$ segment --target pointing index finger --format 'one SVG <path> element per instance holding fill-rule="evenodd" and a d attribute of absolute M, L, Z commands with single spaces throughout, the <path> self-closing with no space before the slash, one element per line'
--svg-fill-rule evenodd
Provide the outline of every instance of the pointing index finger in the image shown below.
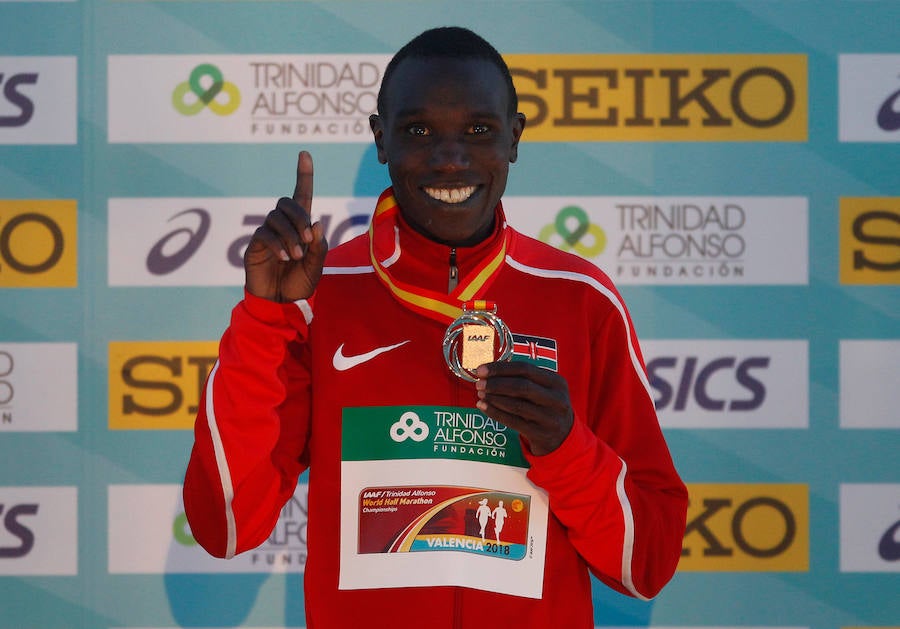
<path fill-rule="evenodd" d="M 313 192 L 313 161 L 310 153 L 306 151 L 300 151 L 298 157 L 295 188 L 292 197 L 295 202 L 296 202 L 306 211 L 307 215 L 311 215 L 311 207 Z"/>

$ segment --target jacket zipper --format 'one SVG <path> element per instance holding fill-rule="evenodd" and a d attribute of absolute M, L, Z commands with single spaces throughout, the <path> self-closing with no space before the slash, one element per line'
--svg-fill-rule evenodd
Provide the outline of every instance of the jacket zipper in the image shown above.
<path fill-rule="evenodd" d="M 458 275 L 457 256 L 456 247 L 450 249 L 449 262 L 448 294 L 452 292 L 458 285 Z M 455 629 L 461 629 L 462 625 L 462 598 L 459 588 L 454 588 L 453 620 L 452 625 Z M 455 387 L 455 402 L 458 407 L 460 401 L 460 391 L 461 387 L 458 381 Z"/>
<path fill-rule="evenodd" d="M 449 271 L 448 290 L 448 294 L 456 288 L 458 283 L 458 277 L 457 256 L 455 248 L 451 248 L 449 259 Z"/>
<path fill-rule="evenodd" d="M 448 294 L 452 292 L 457 287 L 459 279 L 458 276 L 459 272 L 457 264 L 457 256 L 456 247 L 450 248 L 449 261 Z M 462 598 L 459 588 L 454 588 L 453 614 L 452 627 L 458 629 L 462 629 Z M 460 384 L 458 381 L 455 385 L 455 391 L 454 400 L 457 406 L 460 404 Z"/>

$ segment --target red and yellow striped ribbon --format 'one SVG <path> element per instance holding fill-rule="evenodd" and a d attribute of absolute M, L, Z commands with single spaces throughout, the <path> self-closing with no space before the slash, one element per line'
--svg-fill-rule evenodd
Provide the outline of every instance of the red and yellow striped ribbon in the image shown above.
<path fill-rule="evenodd" d="M 388 188 L 379 198 L 369 230 L 370 257 L 377 276 L 396 299 L 409 308 L 423 315 L 443 323 L 450 323 L 462 314 L 464 302 L 469 308 L 487 309 L 489 302 L 473 299 L 490 284 L 501 268 L 507 252 L 509 235 L 505 233 L 498 247 L 469 275 L 469 279 L 465 279 L 449 294 L 444 294 L 402 282 L 393 277 L 390 271 L 376 255 L 376 248 L 383 251 L 392 251 L 394 227 L 399 209 L 393 195 L 392 189 Z"/>

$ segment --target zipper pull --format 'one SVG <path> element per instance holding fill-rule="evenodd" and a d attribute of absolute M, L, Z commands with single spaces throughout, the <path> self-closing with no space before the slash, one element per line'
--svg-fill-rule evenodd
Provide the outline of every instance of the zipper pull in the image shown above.
<path fill-rule="evenodd" d="M 456 248 L 451 248 L 449 259 L 449 271 L 448 290 L 448 294 L 456 288 L 458 283 L 458 272 L 456 254 Z"/>

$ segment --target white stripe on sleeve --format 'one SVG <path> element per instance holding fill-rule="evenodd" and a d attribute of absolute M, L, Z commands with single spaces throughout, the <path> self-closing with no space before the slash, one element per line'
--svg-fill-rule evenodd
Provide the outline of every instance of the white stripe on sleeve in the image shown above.
<path fill-rule="evenodd" d="M 226 532 L 227 536 L 225 558 L 230 559 L 234 557 L 236 550 L 236 524 L 232 505 L 234 494 L 232 481 L 225 454 L 224 447 L 218 428 L 215 415 L 215 407 L 213 401 L 213 388 L 219 364 L 217 360 L 210 374 L 206 389 L 206 407 L 207 419 L 214 451 L 225 503 Z"/>

